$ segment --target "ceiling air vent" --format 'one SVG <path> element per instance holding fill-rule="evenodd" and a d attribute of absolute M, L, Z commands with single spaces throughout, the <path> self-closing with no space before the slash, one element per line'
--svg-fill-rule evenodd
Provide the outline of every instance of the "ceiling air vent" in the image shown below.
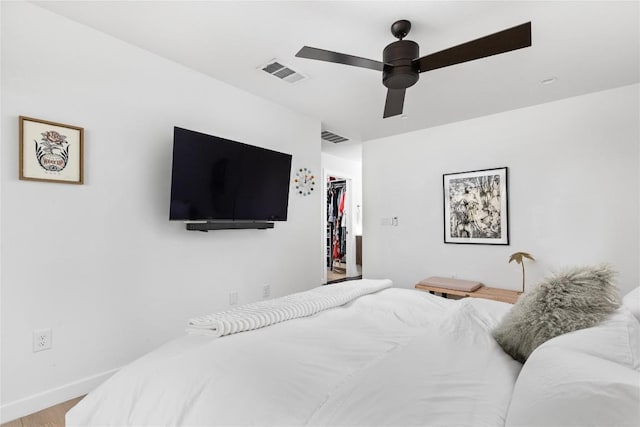
<path fill-rule="evenodd" d="M 273 60 L 268 63 L 260 67 L 263 71 L 289 83 L 294 83 L 306 78 L 307 77 L 303 75 L 282 64 L 276 60 Z"/>
<path fill-rule="evenodd" d="M 343 137 L 328 131 L 322 131 L 321 136 L 322 139 L 333 143 L 340 143 L 348 140 L 348 138 Z"/>

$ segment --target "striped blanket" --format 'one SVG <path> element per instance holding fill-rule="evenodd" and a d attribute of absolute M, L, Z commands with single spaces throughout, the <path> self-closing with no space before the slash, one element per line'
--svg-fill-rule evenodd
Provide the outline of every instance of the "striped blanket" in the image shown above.
<path fill-rule="evenodd" d="M 361 296 L 377 292 L 392 286 L 392 282 L 387 279 L 382 280 L 363 279 L 324 286 L 274 299 L 247 304 L 226 311 L 193 318 L 188 321 L 187 332 L 190 333 L 210 335 L 219 337 L 240 332 L 247 331 L 302 317 L 310 316 L 318 312 L 343 305 Z"/>

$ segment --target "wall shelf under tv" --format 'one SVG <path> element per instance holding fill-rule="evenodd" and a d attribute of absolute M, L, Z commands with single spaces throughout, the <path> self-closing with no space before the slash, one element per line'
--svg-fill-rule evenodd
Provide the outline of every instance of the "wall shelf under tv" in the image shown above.
<path fill-rule="evenodd" d="M 253 222 L 249 221 L 245 222 L 241 221 L 213 221 L 211 222 L 190 222 L 186 223 L 186 229 L 190 231 L 202 231 L 206 232 L 210 230 L 244 229 L 269 229 L 274 228 L 274 222 Z"/>

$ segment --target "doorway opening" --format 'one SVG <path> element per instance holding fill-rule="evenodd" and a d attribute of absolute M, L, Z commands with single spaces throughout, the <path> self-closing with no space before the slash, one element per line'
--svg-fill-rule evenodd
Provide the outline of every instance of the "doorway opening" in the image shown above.
<path fill-rule="evenodd" d="M 353 222 L 352 194 L 351 179 L 334 174 L 325 174 L 326 190 L 326 213 L 325 217 L 326 233 L 326 246 L 325 259 L 326 274 L 325 283 L 334 283 L 362 277 L 362 267 L 355 262 L 362 259 L 357 250 L 362 247 L 357 247 L 354 233 L 352 232 Z"/>

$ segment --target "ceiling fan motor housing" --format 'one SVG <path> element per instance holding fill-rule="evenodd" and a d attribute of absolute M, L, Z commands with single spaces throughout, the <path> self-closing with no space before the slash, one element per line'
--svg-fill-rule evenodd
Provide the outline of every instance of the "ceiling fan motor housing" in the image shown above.
<path fill-rule="evenodd" d="M 388 45 L 383 52 L 383 60 L 384 64 L 383 71 L 383 83 L 387 88 L 394 89 L 405 89 L 415 84 L 419 78 L 419 72 L 417 64 L 413 60 L 419 57 L 419 47 L 417 43 L 409 40 L 399 40 Z"/>

